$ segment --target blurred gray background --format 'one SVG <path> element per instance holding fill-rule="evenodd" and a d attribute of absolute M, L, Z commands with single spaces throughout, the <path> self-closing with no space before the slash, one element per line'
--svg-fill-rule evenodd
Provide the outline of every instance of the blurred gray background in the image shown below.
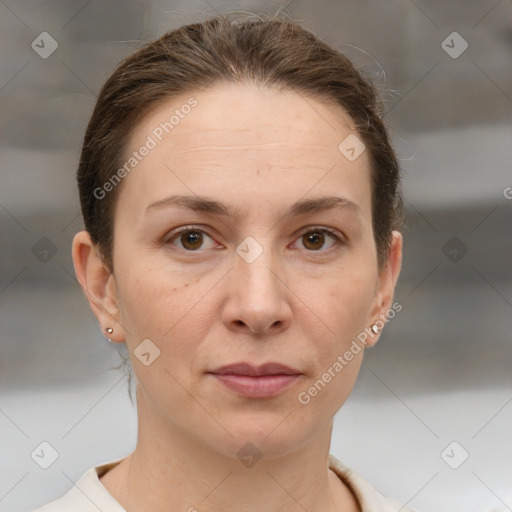
<path fill-rule="evenodd" d="M 292 17 L 347 54 L 381 90 L 393 136 L 403 168 L 406 211 L 404 266 L 395 296 L 404 308 L 386 327 L 377 346 L 368 351 L 354 392 L 336 417 L 331 452 L 385 494 L 424 512 L 512 511 L 512 351 L 511 347 L 512 89 L 512 0 L 409 1 L 178 1 L 0 1 L 0 246 L 0 511 L 25 512 L 61 495 L 90 467 L 132 452 L 136 434 L 135 409 L 130 402 L 118 352 L 106 342 L 76 281 L 70 253 L 72 236 L 82 227 L 74 176 L 83 135 L 99 89 L 119 61 L 142 44 L 177 26 L 231 10 L 273 13 L 284 7 Z M 41 468 L 30 455 L 46 440 L 60 455 L 48 469 Z"/>

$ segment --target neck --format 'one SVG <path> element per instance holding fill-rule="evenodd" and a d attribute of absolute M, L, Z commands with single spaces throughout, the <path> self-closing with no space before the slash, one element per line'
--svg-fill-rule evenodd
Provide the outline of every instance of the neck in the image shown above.
<path fill-rule="evenodd" d="M 239 460 L 223 455 L 181 431 L 159 423 L 144 402 L 138 402 L 139 425 L 136 450 L 100 479 L 102 483 L 123 508 L 130 512 L 149 510 L 156 512 L 186 511 L 191 512 L 229 512 L 243 510 L 247 512 L 265 511 L 272 512 L 303 509 L 309 512 L 334 512 L 339 509 L 348 512 L 356 512 L 360 510 L 351 491 L 328 467 L 328 460 L 332 423 L 311 442 L 290 453 L 271 460 L 264 457 L 250 468 Z"/>

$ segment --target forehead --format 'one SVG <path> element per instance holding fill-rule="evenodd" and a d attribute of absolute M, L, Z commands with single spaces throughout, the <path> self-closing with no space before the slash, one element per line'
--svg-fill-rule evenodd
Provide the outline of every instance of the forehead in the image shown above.
<path fill-rule="evenodd" d="M 192 192 L 207 194 L 222 181 L 222 190 L 242 180 L 256 192 L 259 184 L 271 196 L 270 184 L 279 186 L 281 197 L 287 193 L 304 195 L 313 186 L 331 189 L 340 184 L 351 200 L 362 202 L 369 201 L 369 161 L 364 151 L 356 160 L 349 161 L 339 149 L 340 143 L 356 133 L 353 120 L 341 107 L 288 89 L 266 89 L 248 85 L 223 84 L 204 91 L 193 91 L 162 102 L 143 118 L 133 131 L 129 154 L 146 146 L 152 147 L 128 176 L 128 194 L 143 199 L 148 203 L 159 199 L 165 192 L 175 193 L 174 188 L 193 188 Z"/>
<path fill-rule="evenodd" d="M 209 89 L 185 94 L 161 102 L 149 112 L 133 131 L 132 146 L 137 146 L 149 135 L 158 143 L 174 145 L 174 152 L 188 151 L 203 146 L 209 141 L 219 142 L 224 138 L 224 146 L 227 150 L 231 139 L 239 146 L 245 142 L 249 146 L 262 145 L 266 143 L 300 144 L 308 146 L 313 150 L 328 152 L 338 156 L 338 147 L 341 138 L 356 131 L 353 120 L 342 107 L 331 102 L 325 103 L 316 98 L 288 89 L 275 89 L 262 88 L 255 85 L 219 84 Z M 183 143 L 187 148 L 176 147 Z"/>

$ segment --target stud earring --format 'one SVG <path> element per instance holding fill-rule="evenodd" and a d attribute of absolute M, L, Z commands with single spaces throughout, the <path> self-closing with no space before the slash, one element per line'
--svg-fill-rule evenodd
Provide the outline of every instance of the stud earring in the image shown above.
<path fill-rule="evenodd" d="M 378 334 L 379 332 L 379 327 L 375 324 L 374 323 L 371 327 L 371 331 L 372 330 L 374 334 Z"/>
<path fill-rule="evenodd" d="M 113 332 L 113 328 L 109 327 L 105 329 L 108 334 L 112 334 Z M 112 343 L 112 340 L 110 338 L 106 338 L 108 339 L 108 342 Z"/>

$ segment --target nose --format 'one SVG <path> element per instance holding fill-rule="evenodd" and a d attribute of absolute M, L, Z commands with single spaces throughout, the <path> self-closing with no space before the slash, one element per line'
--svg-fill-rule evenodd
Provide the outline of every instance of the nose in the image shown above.
<path fill-rule="evenodd" d="M 222 320 L 228 329 L 234 332 L 261 334 L 276 334 L 288 328 L 291 322 L 292 313 L 289 301 L 291 292 L 284 282 L 284 273 L 273 259 L 270 249 L 266 249 L 251 263 L 236 254 L 234 260 L 234 266 L 227 276 L 226 299 L 222 313 Z"/>

